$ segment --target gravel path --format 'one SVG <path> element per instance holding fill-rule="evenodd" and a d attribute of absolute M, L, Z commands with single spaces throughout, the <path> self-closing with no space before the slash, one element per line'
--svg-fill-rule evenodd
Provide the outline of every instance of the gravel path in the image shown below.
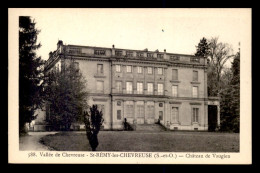
<path fill-rule="evenodd" d="M 39 142 L 42 137 L 49 134 L 54 134 L 58 132 L 28 132 L 28 135 L 20 137 L 19 140 L 19 149 L 22 151 L 29 151 L 27 150 L 36 151 L 46 151 L 51 150 L 46 146 L 44 145 Z"/>

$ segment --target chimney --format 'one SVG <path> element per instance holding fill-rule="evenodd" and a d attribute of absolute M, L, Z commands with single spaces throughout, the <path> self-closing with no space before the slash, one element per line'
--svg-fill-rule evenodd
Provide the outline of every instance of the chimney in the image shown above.
<path fill-rule="evenodd" d="M 113 43 L 112 48 L 112 56 L 115 56 L 115 45 Z"/>
<path fill-rule="evenodd" d="M 60 45 L 62 46 L 63 45 L 63 41 L 61 40 L 59 40 L 57 44 L 57 49 L 59 49 Z"/>
<path fill-rule="evenodd" d="M 167 59 L 166 54 L 166 49 L 164 49 L 164 59 Z"/>

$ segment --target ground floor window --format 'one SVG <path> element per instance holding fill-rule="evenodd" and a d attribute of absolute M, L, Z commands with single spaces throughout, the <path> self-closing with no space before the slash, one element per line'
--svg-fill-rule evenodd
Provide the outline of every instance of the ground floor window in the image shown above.
<path fill-rule="evenodd" d="M 121 120 L 121 110 L 117 110 L 117 120 Z"/>
<path fill-rule="evenodd" d="M 102 111 L 104 117 L 105 113 L 105 105 L 101 104 L 97 104 L 97 109 L 100 111 Z"/>
<path fill-rule="evenodd" d="M 148 118 L 154 118 L 154 102 L 147 102 L 147 112 Z"/>
<path fill-rule="evenodd" d="M 192 113 L 193 122 L 199 122 L 198 118 L 199 120 L 199 108 L 193 108 L 193 115 Z"/>
<path fill-rule="evenodd" d="M 136 106 L 137 110 L 137 117 L 144 117 L 144 102 L 140 101 L 141 102 L 137 102 L 137 108 Z"/>
<path fill-rule="evenodd" d="M 159 111 L 159 120 L 163 120 L 163 111 Z"/>
<path fill-rule="evenodd" d="M 134 115 L 133 112 L 134 114 L 133 110 L 134 110 L 133 106 L 133 102 L 129 101 L 127 101 L 126 104 L 126 117 L 131 118 L 135 117 L 134 116 Z"/>
<path fill-rule="evenodd" d="M 179 111 L 178 107 L 172 107 L 171 114 L 171 122 L 174 123 L 178 123 L 179 119 L 178 115 L 179 117 Z"/>

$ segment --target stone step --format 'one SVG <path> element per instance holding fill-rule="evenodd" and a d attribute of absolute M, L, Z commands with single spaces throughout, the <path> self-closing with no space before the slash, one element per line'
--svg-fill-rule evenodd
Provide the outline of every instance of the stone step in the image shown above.
<path fill-rule="evenodd" d="M 161 125 L 155 124 L 140 124 L 136 125 L 136 131 L 165 131 L 165 127 L 164 129 Z"/>

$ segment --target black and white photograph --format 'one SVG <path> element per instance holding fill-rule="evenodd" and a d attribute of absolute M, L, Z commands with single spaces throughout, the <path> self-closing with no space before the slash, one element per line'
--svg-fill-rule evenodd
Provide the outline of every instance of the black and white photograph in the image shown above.
<path fill-rule="evenodd" d="M 9 13 L 9 58 L 8 96 L 9 108 L 9 163 L 104 163 L 173 164 L 177 163 L 192 164 L 210 163 L 217 164 L 251 164 L 251 156 L 251 76 L 251 9 L 178 8 L 158 9 L 90 9 L 86 8 L 54 9 L 42 8 L 36 9 L 10 8 Z"/>

